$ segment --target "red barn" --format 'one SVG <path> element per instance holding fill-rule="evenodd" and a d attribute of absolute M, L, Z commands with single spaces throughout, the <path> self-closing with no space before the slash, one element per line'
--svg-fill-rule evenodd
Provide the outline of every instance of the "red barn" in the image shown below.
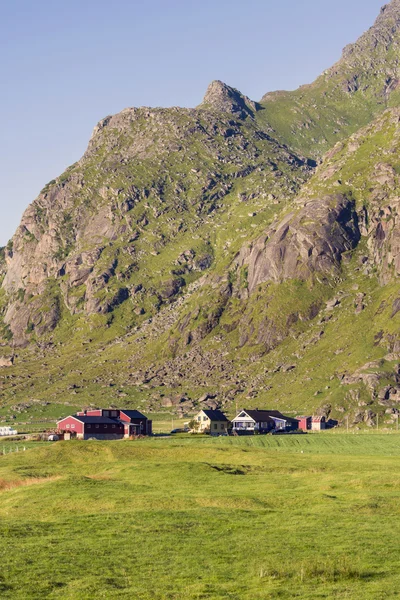
<path fill-rule="evenodd" d="M 97 409 L 93 410 L 82 411 L 74 415 L 69 416 L 57 422 L 58 431 L 65 433 L 70 433 L 71 437 L 75 437 L 79 439 L 116 439 L 127 438 L 134 435 L 152 435 L 152 421 L 148 420 L 146 416 L 135 410 Z"/>
<path fill-rule="evenodd" d="M 297 417 L 297 418 L 299 422 L 299 429 L 300 429 L 304 431 L 311 430 L 312 426 L 312 417 L 310 416 L 300 416 L 302 417 Z"/>

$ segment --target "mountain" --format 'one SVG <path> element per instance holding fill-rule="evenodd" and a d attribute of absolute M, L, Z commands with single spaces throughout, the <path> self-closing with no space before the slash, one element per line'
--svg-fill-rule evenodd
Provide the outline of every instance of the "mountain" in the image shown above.
<path fill-rule="evenodd" d="M 310 85 L 293 92 L 267 94 L 259 104 L 221 81 L 212 82 L 197 109 L 128 109 L 102 120 L 96 127 L 84 156 L 45 188 L 27 209 L 16 233 L 0 254 L 0 305 L 2 404 L 0 415 L 21 414 L 21 418 L 58 415 L 75 407 L 122 403 L 151 411 L 166 410 L 188 416 L 198 405 L 233 410 L 236 404 L 276 406 L 293 413 L 317 412 L 356 426 L 375 424 L 378 416 L 388 427 L 395 421 L 400 400 L 400 301 L 397 282 L 400 273 L 399 180 L 400 110 L 397 106 L 400 0 L 383 8 L 374 26 L 355 44 L 346 48 L 340 61 Z"/>
<path fill-rule="evenodd" d="M 258 114 L 261 121 L 266 122 L 278 133 L 280 139 L 290 147 L 318 159 L 337 142 L 368 123 L 387 107 L 399 105 L 400 97 L 399 93 L 400 73 L 399 55 L 400 49 L 400 0 L 393 0 L 389 4 L 383 7 L 375 23 L 357 42 L 346 47 L 339 62 L 327 70 L 311 85 L 305 85 L 293 92 L 274 92 L 265 94 L 260 103 L 262 108 Z"/>

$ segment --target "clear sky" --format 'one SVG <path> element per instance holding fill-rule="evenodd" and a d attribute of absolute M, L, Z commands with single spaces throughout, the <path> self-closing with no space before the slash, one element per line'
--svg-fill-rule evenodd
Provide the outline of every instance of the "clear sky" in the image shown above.
<path fill-rule="evenodd" d="M 384 0 L 135 0 L 0 0 L 0 112 L 1 118 L 0 173 L 0 246 L 5 244 L 15 231 L 23 211 L 45 185 L 83 154 L 92 130 L 99 120 L 128 106 L 194 106 L 200 103 L 209 82 L 219 78 L 256 100 L 269 90 L 292 89 L 309 82 L 340 58 L 342 48 L 359 37 L 375 21 Z"/>

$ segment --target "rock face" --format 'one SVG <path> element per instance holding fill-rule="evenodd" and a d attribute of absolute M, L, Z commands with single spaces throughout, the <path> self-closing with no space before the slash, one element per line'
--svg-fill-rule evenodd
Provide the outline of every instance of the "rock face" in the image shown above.
<path fill-rule="evenodd" d="M 394 274 L 400 275 L 400 209 L 399 192 L 400 180 L 396 168 L 397 161 L 393 162 L 390 158 L 400 151 L 400 108 L 392 108 L 387 110 L 369 125 L 352 135 L 347 141 L 338 143 L 326 156 L 314 180 L 312 193 L 338 189 L 342 189 L 354 195 L 357 200 L 356 207 L 361 235 L 366 238 L 369 255 L 364 257 L 365 270 L 376 269 L 379 273 L 381 284 L 388 283 Z M 368 154 L 368 161 L 362 158 L 367 150 Z"/>
<path fill-rule="evenodd" d="M 220 81 L 213 81 L 208 88 L 202 103 L 199 107 L 211 107 L 219 111 L 231 113 L 242 118 L 246 118 L 246 116 L 254 117 L 254 115 L 261 107 L 256 103 L 252 101 L 237 90 L 227 85 Z"/>
<path fill-rule="evenodd" d="M 248 264 L 248 278 L 249 290 L 253 291 L 259 284 L 268 281 L 277 283 L 290 279 L 306 280 L 314 276 L 328 276 L 338 272 L 343 254 L 354 249 L 360 239 L 360 233 L 354 203 L 341 195 L 337 195 L 311 201 L 296 213 L 289 213 L 277 226 L 272 228 L 247 251 L 242 252 L 242 264 Z"/>
<path fill-rule="evenodd" d="M 2 287 L 7 296 L 3 321 L 12 331 L 16 345 L 25 344 L 32 334 L 42 334 L 56 327 L 64 307 L 70 314 L 105 315 L 132 299 L 135 315 L 146 313 L 146 301 L 155 307 L 173 301 L 185 286 L 184 277 L 193 272 L 201 273 L 212 266 L 214 250 L 209 241 L 213 223 L 228 207 L 224 200 L 238 185 L 250 180 L 254 198 L 261 197 L 266 181 L 271 189 L 284 190 L 290 195 L 313 172 L 309 166 L 273 140 L 248 117 L 257 107 L 238 92 L 220 83 L 213 83 L 207 92 L 205 104 L 199 109 L 127 109 L 116 115 L 105 118 L 96 126 L 85 155 L 59 178 L 49 183 L 25 212 L 18 230 L 4 252 L 6 267 Z M 131 293 L 139 284 L 143 289 L 141 296 Z M 157 267 L 157 255 L 165 266 L 161 272 Z M 189 230 L 196 236 L 197 242 L 190 237 Z M 235 202 L 242 201 L 235 192 Z M 144 290 L 143 278 L 148 281 Z"/>
<path fill-rule="evenodd" d="M 383 97 L 388 97 L 391 92 L 395 91 L 399 83 L 400 72 L 394 57 L 399 47 L 398 35 L 400 28 L 400 0 L 393 0 L 382 8 L 374 25 L 358 39 L 356 43 L 348 45 L 343 51 L 342 60 L 329 70 L 329 75 L 334 77 L 337 73 L 347 73 L 348 78 L 344 86 L 345 91 L 351 93 L 367 89 L 367 78 L 373 75 L 385 85 L 379 90 Z M 367 74 L 366 66 L 372 67 L 373 71 Z"/>

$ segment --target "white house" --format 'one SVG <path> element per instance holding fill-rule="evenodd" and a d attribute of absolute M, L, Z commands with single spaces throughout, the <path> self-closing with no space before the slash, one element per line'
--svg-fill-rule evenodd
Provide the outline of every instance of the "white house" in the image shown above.
<path fill-rule="evenodd" d="M 198 426 L 197 426 L 196 430 L 201 433 L 219 434 L 223 433 L 227 433 L 228 429 L 229 421 L 227 417 L 221 411 L 217 410 L 201 410 L 194 418 Z"/>
<path fill-rule="evenodd" d="M 237 433 L 248 433 L 252 434 L 257 433 L 267 433 L 271 431 L 285 431 L 298 429 L 298 420 L 285 416 L 278 411 L 272 410 L 251 410 L 243 409 L 232 421 L 233 431 Z"/>

